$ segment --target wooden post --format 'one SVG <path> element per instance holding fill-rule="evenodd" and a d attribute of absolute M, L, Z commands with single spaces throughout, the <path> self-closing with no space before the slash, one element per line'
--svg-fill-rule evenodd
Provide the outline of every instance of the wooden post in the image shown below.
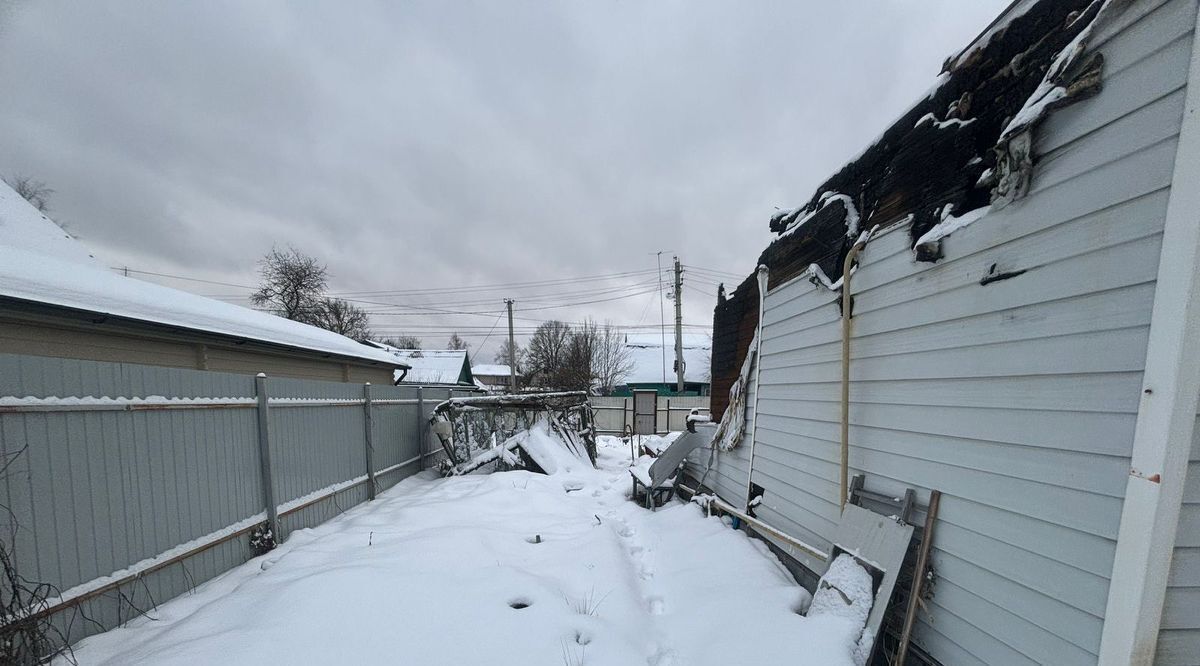
<path fill-rule="evenodd" d="M 269 420 L 269 401 L 267 387 L 267 378 L 265 373 L 259 373 L 256 377 L 255 382 L 257 402 L 257 414 L 260 463 L 263 491 L 263 498 L 266 509 L 268 526 L 277 543 L 282 543 L 282 536 L 279 531 L 277 505 L 273 483 L 270 449 Z"/>
<path fill-rule="evenodd" d="M 901 634 L 896 656 L 893 662 L 897 666 L 903 666 L 906 662 L 912 631 L 920 604 L 932 545 L 932 539 L 940 504 L 940 490 L 931 491 L 921 543 L 919 549 Z"/>
<path fill-rule="evenodd" d="M 371 385 L 368 381 L 364 386 L 364 427 L 365 457 L 368 481 L 368 499 L 373 501 L 376 497 L 376 483 L 373 459 L 373 427 L 372 410 Z"/>

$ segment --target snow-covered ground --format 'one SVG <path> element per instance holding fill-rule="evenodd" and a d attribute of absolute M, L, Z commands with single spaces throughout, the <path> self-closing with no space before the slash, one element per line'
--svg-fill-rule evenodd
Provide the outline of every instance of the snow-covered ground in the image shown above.
<path fill-rule="evenodd" d="M 345 663 L 652 666 L 850 664 L 857 628 L 841 617 L 804 618 L 810 598 L 762 544 L 704 514 L 697 506 L 676 502 L 651 513 L 629 502 L 629 446 L 614 438 L 600 438 L 598 469 L 564 459 L 552 477 L 521 471 L 447 478 L 426 474 L 411 478 L 322 526 L 293 533 L 278 549 L 227 573 L 122 628 L 88 638 L 75 647 L 80 664 L 208 664 Z"/>

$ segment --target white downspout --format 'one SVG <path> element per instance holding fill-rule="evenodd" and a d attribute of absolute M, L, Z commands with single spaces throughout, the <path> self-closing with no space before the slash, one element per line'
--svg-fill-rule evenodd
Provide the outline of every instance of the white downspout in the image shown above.
<path fill-rule="evenodd" d="M 758 406 L 760 391 L 759 379 L 761 371 L 761 356 L 762 338 L 765 310 L 765 296 L 768 284 L 769 270 L 766 265 L 758 265 L 757 276 L 759 296 L 758 319 L 755 338 L 756 342 L 756 347 L 753 352 L 755 356 L 754 382 L 755 396 L 750 427 L 747 433 L 750 441 L 746 491 L 745 510 L 750 511 L 751 492 L 753 473 L 754 453 L 758 415 Z"/>
<path fill-rule="evenodd" d="M 1140 405 L 1136 422 L 1131 463 L 1119 529 L 1099 655 L 1099 664 L 1150 664 L 1154 659 L 1182 500 L 1197 407 L 1200 355 L 1195 348 L 1200 332 L 1200 168 L 1200 30 L 1194 33 L 1184 112 L 1164 227 Z"/>

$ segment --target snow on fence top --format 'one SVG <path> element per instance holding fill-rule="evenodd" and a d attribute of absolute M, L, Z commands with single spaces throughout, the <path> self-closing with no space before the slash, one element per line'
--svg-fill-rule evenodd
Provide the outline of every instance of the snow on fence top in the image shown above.
<path fill-rule="evenodd" d="M 403 367 L 403 363 L 393 355 L 329 331 L 261 312 L 113 273 L 96 261 L 83 245 L 39 212 L 6 184 L 0 183 L 0 296 L 9 298 L 214 334 Z"/>

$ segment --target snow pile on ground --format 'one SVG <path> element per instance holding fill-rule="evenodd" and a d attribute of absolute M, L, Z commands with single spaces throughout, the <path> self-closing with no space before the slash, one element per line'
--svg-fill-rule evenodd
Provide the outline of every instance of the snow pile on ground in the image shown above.
<path fill-rule="evenodd" d="M 84 640 L 74 652 L 81 664 L 161 664 L 368 663 L 540 665 L 687 666 L 751 664 L 852 664 L 857 631 L 842 617 L 803 617 L 810 599 L 765 547 L 691 505 L 677 502 L 651 513 L 627 501 L 629 445 L 610 437 L 599 441 L 598 470 L 582 464 L 558 467 L 552 476 L 521 471 L 439 478 L 429 473 L 407 479 L 374 500 L 316 528 L 298 531 L 277 549 L 207 583 L 125 627 Z"/>

